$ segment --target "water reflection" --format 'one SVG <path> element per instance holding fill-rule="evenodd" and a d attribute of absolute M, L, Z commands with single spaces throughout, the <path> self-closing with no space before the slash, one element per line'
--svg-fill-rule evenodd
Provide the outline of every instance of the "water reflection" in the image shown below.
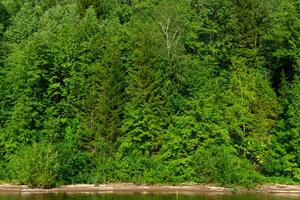
<path fill-rule="evenodd" d="M 193 193 L 179 194 L 166 194 L 150 193 L 146 194 L 138 193 L 108 194 L 110 193 L 98 194 L 35 194 L 24 193 L 20 194 L 0 194 L 0 200 L 296 200 L 300 200 L 300 196 L 285 196 L 269 194 L 233 194 L 235 195 L 229 194 L 197 194 Z"/>

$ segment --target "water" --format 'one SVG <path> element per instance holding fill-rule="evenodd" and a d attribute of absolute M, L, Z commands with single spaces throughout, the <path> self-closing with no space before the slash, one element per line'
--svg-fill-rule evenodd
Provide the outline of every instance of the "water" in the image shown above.
<path fill-rule="evenodd" d="M 147 194 L 136 193 L 124 194 L 0 194 L 0 200 L 300 200 L 300 196 L 281 196 L 269 194 L 204 194 L 178 194 L 180 195 L 174 194 L 163 194 L 159 193 Z"/>

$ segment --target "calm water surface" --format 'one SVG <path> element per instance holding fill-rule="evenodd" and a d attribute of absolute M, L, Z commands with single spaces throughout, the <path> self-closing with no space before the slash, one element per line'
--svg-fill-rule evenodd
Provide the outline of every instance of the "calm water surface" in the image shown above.
<path fill-rule="evenodd" d="M 139 193 L 133 194 L 0 194 L 0 200 L 300 200 L 300 196 L 292 196 L 286 197 L 274 195 L 252 194 L 238 194 L 232 195 L 228 194 L 224 195 L 220 194 L 208 194 L 204 195 L 202 194 L 188 194 L 183 195 L 179 194 L 180 195 L 172 194 L 137 194 Z"/>

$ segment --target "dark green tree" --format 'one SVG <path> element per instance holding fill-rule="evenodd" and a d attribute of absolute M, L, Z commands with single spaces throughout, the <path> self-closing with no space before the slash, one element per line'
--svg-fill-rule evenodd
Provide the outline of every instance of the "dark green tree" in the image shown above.
<path fill-rule="evenodd" d="M 300 125 L 299 122 L 299 111 L 300 107 L 299 102 L 299 88 L 300 86 L 298 78 L 292 84 L 288 84 L 288 83 L 284 81 L 281 90 L 281 97 L 282 109 L 280 115 L 280 119 L 277 124 L 273 131 L 272 140 L 272 148 L 269 155 L 268 161 L 265 165 L 265 170 L 269 175 L 282 176 L 286 176 L 298 181 L 300 177 L 299 171 L 300 161 L 299 154 L 300 156 L 300 151 L 299 147 L 300 143 L 299 136 L 300 131 L 299 130 Z"/>

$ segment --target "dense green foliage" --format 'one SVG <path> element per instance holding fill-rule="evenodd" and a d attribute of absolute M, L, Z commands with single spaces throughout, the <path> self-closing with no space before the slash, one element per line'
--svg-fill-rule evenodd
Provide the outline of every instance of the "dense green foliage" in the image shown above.
<path fill-rule="evenodd" d="M 60 0 L 0 0 L 0 180 L 28 184 L 34 187 L 52 187 L 59 184 L 118 182 L 151 183 L 216 183 L 222 185 L 238 185 L 250 187 L 265 180 L 265 177 L 281 177 L 300 182 L 300 2 L 296 0 L 181 0 Z"/>

